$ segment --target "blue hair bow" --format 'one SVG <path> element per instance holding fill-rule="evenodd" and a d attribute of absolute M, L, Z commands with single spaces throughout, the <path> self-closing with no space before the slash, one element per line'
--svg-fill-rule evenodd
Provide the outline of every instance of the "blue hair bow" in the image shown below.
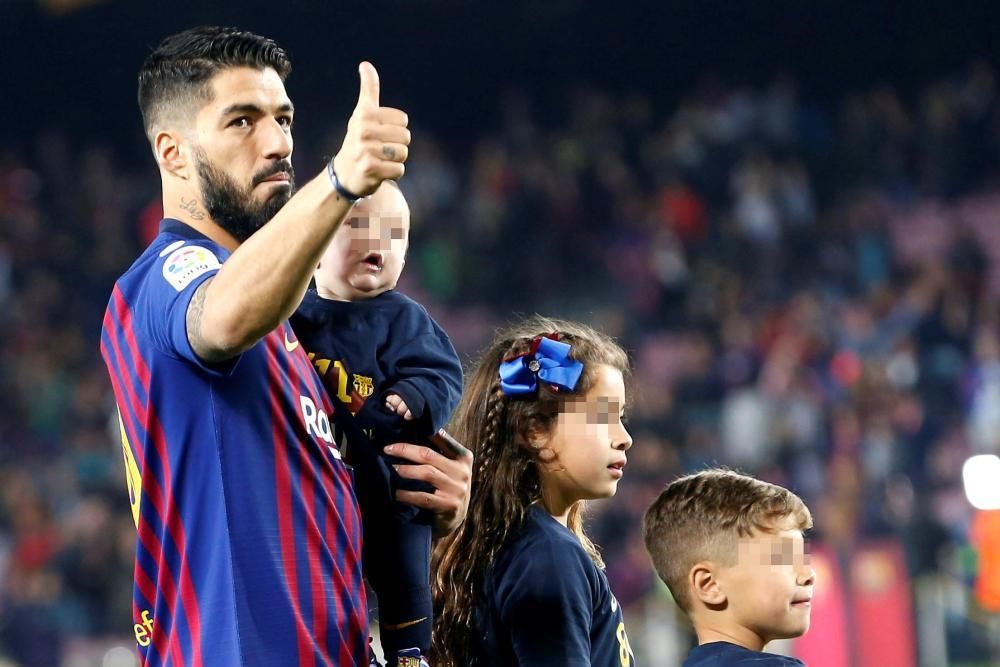
<path fill-rule="evenodd" d="M 558 391 L 574 391 L 583 369 L 583 363 L 569 358 L 571 345 L 546 337 L 537 337 L 532 344 L 531 351 L 503 361 L 500 366 L 501 389 L 506 396 L 518 396 L 530 394 L 536 391 L 538 378 L 550 385 Z"/>

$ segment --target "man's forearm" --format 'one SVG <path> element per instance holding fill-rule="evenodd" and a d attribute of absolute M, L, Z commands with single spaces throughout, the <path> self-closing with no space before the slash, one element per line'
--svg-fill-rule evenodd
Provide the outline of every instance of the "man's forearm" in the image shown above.
<path fill-rule="evenodd" d="M 206 287 L 200 331 L 207 350 L 197 350 L 202 357 L 222 359 L 241 353 L 291 315 L 300 302 L 324 250 L 351 207 L 351 202 L 336 193 L 325 171 L 307 183 L 279 212 L 276 216 L 242 244 L 223 265 L 221 269 Z"/>
<path fill-rule="evenodd" d="M 367 195 L 373 192 L 383 180 L 402 178 L 410 140 L 407 115 L 400 110 L 379 105 L 380 86 L 377 72 L 369 62 L 359 65 L 360 84 L 358 102 L 349 121 L 343 145 L 331 164 L 331 169 L 312 179 L 265 225 L 240 246 L 212 279 L 199 287 L 187 311 L 188 338 L 197 354 L 205 361 L 220 361 L 237 355 L 250 347 L 290 315 L 299 304 L 324 250 L 352 206 L 345 192 Z M 334 170 L 341 184 L 335 187 L 331 181 Z"/>

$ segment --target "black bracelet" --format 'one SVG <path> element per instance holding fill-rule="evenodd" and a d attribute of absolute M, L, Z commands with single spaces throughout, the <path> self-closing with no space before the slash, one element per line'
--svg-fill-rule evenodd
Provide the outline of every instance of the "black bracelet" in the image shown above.
<path fill-rule="evenodd" d="M 338 176 L 334 168 L 334 159 L 331 158 L 327 166 L 327 174 L 336 192 L 352 203 L 357 201 L 363 197 L 355 194 L 345 188 L 340 181 Z"/>

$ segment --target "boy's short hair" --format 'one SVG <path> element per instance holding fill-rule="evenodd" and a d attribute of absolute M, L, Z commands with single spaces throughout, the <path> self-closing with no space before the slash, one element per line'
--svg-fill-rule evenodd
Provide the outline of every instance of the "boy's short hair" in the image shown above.
<path fill-rule="evenodd" d="M 727 564 L 736 556 L 735 542 L 740 538 L 750 537 L 756 532 L 773 532 L 776 525 L 791 517 L 795 528 L 804 531 L 812 527 L 811 514 L 801 499 L 789 490 L 730 470 L 712 469 L 682 477 L 668 484 L 646 512 L 643 522 L 644 541 L 656 572 L 668 587 L 679 606 L 686 612 L 692 608 L 687 585 L 687 576 L 692 566 L 700 561 L 709 560 Z"/>

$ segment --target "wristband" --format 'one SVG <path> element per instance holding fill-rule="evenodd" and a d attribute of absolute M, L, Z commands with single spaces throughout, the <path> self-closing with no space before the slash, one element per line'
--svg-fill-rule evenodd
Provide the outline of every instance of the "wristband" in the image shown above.
<path fill-rule="evenodd" d="M 347 199 L 350 203 L 354 203 L 361 199 L 362 197 L 351 192 L 344 187 L 340 181 L 338 176 L 334 168 L 334 159 L 331 158 L 327 166 L 327 173 L 332 185 L 337 193 Z"/>

